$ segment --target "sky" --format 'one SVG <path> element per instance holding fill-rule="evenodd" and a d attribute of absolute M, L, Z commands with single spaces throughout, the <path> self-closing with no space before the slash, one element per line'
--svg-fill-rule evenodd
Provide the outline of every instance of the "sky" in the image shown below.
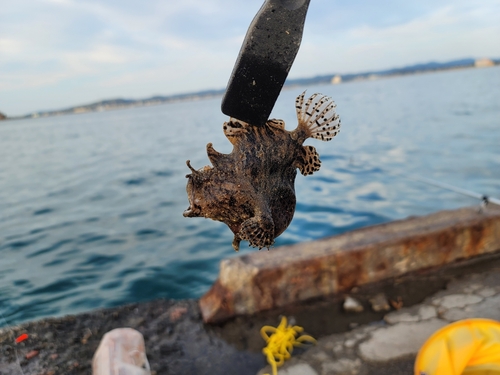
<path fill-rule="evenodd" d="M 248 26 L 264 1 L 258 0 L 3 0 L 0 9 L 0 112 L 12 117 L 42 110 L 60 109 L 112 98 L 143 98 L 159 95 L 179 94 L 208 89 L 220 89 L 226 86 Z M 446 61 L 463 58 L 500 57 L 500 0 L 387 0 L 311 0 L 300 50 L 288 78 L 300 78 L 333 73 L 352 73 L 390 68 L 432 61 Z"/>

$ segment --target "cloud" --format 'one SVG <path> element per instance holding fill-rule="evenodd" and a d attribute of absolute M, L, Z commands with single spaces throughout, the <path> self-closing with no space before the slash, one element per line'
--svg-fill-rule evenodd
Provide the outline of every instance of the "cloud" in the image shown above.
<path fill-rule="evenodd" d="M 129 50 L 111 45 L 100 44 L 102 45 L 96 45 L 87 50 L 79 51 L 66 52 L 62 54 L 61 59 L 64 65 L 76 72 L 87 72 L 92 71 L 92 66 L 105 65 L 112 65 L 129 63 L 139 58 L 134 52 L 133 50 Z M 84 67 L 90 68 L 86 70 Z"/>
<path fill-rule="evenodd" d="M 14 38 L 0 38 L 0 57 L 2 54 L 4 58 L 15 56 L 19 54 L 23 49 L 23 42 Z"/>
<path fill-rule="evenodd" d="M 497 41 L 497 37 L 500 33 L 500 25 L 496 15 L 500 13 L 500 4 L 486 1 L 487 4 L 481 4 L 465 2 L 457 2 L 453 5 L 445 5 L 401 23 L 382 25 L 363 24 L 330 34 L 312 35 L 304 41 L 291 74 L 296 77 L 337 72 L 346 73 L 361 71 L 383 69 L 434 60 L 442 61 L 467 57 L 493 57 L 500 56 L 500 45 Z"/>
<path fill-rule="evenodd" d="M 133 50 L 110 45 L 100 44 L 84 50 L 62 51 L 56 56 L 45 54 L 31 57 L 29 62 L 23 62 L 19 68 L 11 68 L 8 72 L 4 70 L 0 75 L 1 86 L 0 91 L 27 89 L 42 86 L 53 86 L 65 80 L 81 76 L 87 77 L 104 73 L 115 70 L 117 65 L 122 66 L 132 63 L 140 58 Z"/>
<path fill-rule="evenodd" d="M 224 87 L 230 73 L 248 26 L 263 0 L 190 0 L 176 1 L 152 0 L 145 2 L 130 0 L 113 1 L 109 0 L 16 0 L 0 6 L 1 29 L 0 46 L 0 110 L 13 114 L 20 114 L 34 110 L 27 105 L 40 109 L 45 105 L 48 95 L 40 95 L 40 90 L 51 91 L 56 101 L 49 107 L 54 108 L 72 103 L 93 101 L 106 95 L 136 97 Z M 496 41 L 500 31 L 498 20 L 500 5 L 499 0 L 481 0 L 473 2 L 462 0 L 425 0 L 403 3 L 392 0 L 383 3 L 360 0 L 345 2 L 338 0 L 316 0 L 311 3 L 300 52 L 289 77 L 298 77 L 386 68 L 419 62 L 475 56 L 500 56 L 500 46 Z M 25 101 L 13 100 L 21 94 Z"/>

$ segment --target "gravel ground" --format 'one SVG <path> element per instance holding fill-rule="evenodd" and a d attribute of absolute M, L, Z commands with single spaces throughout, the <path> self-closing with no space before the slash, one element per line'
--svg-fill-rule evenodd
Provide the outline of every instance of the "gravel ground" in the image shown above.
<path fill-rule="evenodd" d="M 456 320 L 471 317 L 486 317 L 500 320 L 500 252 L 494 255 L 456 264 L 437 270 L 429 270 L 353 289 L 350 293 L 304 303 L 277 311 L 270 311 L 249 317 L 238 317 L 220 325 L 203 324 L 197 300 L 158 300 L 58 318 L 51 318 L 0 329 L 0 375 L 54 375 L 91 374 L 92 358 L 104 333 L 119 327 L 131 327 L 142 333 L 145 339 L 146 351 L 153 375 L 182 374 L 186 375 L 223 374 L 253 375 L 269 369 L 261 352 L 264 343 L 258 333 L 262 325 L 278 325 L 280 315 L 291 317 L 309 333 L 318 339 L 318 346 L 305 350 L 295 350 L 292 359 L 280 371 L 280 375 L 299 375 L 372 374 L 410 375 L 416 351 L 421 343 L 409 343 L 410 336 L 419 336 L 414 333 Z M 402 310 L 391 307 L 391 311 L 373 311 L 374 296 L 382 294 L 390 300 L 401 301 Z M 342 305 L 347 296 L 354 298 L 363 306 L 363 313 L 344 312 Z M 17 345 L 14 339 L 26 332 L 30 337 Z M 377 343 L 390 337 L 394 347 Z M 387 347 L 390 353 L 378 351 L 382 346 Z"/>
<path fill-rule="evenodd" d="M 16 374 L 63 375 L 91 374 L 91 359 L 103 335 L 110 330 L 121 327 L 135 328 L 145 336 L 146 352 L 153 374 L 254 374 L 266 364 L 262 354 L 245 351 L 239 351 L 218 337 L 216 332 L 204 329 L 196 300 L 180 301 L 157 300 L 151 302 L 131 305 L 61 318 L 46 319 L 0 330 L 0 375 Z M 26 332 L 30 339 L 15 345 L 15 338 Z"/>

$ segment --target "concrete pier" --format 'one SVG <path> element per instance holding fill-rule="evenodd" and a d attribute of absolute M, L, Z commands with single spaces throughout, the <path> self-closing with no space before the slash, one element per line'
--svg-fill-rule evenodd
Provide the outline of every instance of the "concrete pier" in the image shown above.
<path fill-rule="evenodd" d="M 354 287 L 420 270 L 438 268 L 459 260 L 468 259 L 500 250 L 500 208 L 493 205 L 480 211 L 478 207 L 439 212 L 421 217 L 415 217 L 361 229 L 321 240 L 285 246 L 221 261 L 219 278 L 207 294 L 200 299 L 200 308 L 205 322 L 220 322 L 235 316 L 251 314 L 349 290 Z"/>

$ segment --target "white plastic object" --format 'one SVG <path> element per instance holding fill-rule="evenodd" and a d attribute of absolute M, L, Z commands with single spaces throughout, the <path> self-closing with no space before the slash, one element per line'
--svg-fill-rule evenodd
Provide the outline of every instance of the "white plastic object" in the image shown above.
<path fill-rule="evenodd" d="M 104 335 L 94 355 L 92 365 L 93 375 L 151 375 L 150 368 L 146 355 L 144 339 L 141 333 L 131 328 L 119 328 L 108 332 Z"/>

